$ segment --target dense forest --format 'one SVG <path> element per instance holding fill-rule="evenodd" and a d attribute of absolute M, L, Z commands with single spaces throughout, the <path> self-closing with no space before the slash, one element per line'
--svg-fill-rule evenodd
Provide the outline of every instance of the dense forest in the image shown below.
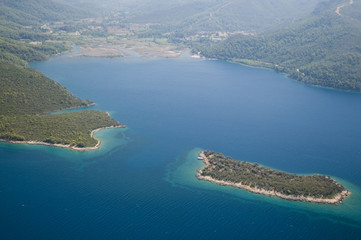
<path fill-rule="evenodd" d="M 0 19 L 26 26 L 36 25 L 51 21 L 61 21 L 78 19 L 88 17 L 89 12 L 83 10 L 83 9 L 74 7 L 64 3 L 60 3 L 56 1 L 48 0 L 0 0 Z"/>
<path fill-rule="evenodd" d="M 222 154 L 211 151 L 204 151 L 205 156 L 209 159 L 209 165 L 202 169 L 201 176 L 209 176 L 214 179 L 235 183 L 241 183 L 244 185 L 254 188 L 263 189 L 269 191 L 275 191 L 284 195 L 301 196 L 317 198 L 323 198 L 330 199 L 346 189 L 329 177 L 317 174 L 315 175 L 301 175 L 291 174 L 261 166 L 256 163 L 250 163 L 243 161 L 238 161 L 234 160 L 230 157 L 227 157 Z"/>
<path fill-rule="evenodd" d="M 86 12 L 69 6 L 51 1 L 41 0 L 20 0 L 16 1 L 0 0 L 0 59 L 14 64 L 26 66 L 26 62 L 45 60 L 47 57 L 70 49 L 69 45 L 53 36 L 47 27 L 47 23 L 54 21 L 72 21 L 86 16 Z"/>
<path fill-rule="evenodd" d="M 46 77 L 36 70 L 7 63 L 2 62 L 0 65 L 0 104 L 1 114 L 6 115 L 31 114 L 38 114 L 46 112 L 50 112 L 62 109 L 90 105 L 91 101 L 83 101 L 75 97 L 60 84 Z"/>
<path fill-rule="evenodd" d="M 101 9 L 105 12 L 116 12 L 118 17 L 125 23 L 149 24 L 153 30 L 157 29 L 163 32 L 176 32 L 180 34 L 192 34 L 203 31 L 263 31 L 304 17 L 308 14 L 312 12 L 316 5 L 325 0 L 259 0 L 255 1 L 233 0 L 171 0 L 173 1 L 165 0 L 105 0 L 101 1 L 89 0 L 76 1 L 72 0 L 61 0 L 62 2 L 84 6 L 90 6 L 93 8 Z"/>
<path fill-rule="evenodd" d="M 292 78 L 305 83 L 320 86 L 352 91 L 361 91 L 361 20 L 360 16 L 361 8 L 361 1 L 347 3 L 336 13 L 337 7 L 345 1 L 330 1 L 325 3 L 315 10 L 311 17 L 290 26 L 284 29 L 269 33 L 260 34 L 253 36 L 235 35 L 220 43 L 205 42 L 193 45 L 194 52 L 200 52 L 203 56 L 227 60 L 252 65 L 267 67 L 286 73 Z"/>
<path fill-rule="evenodd" d="M 111 118 L 107 113 L 99 111 L 83 111 L 63 114 L 45 115 L 40 114 L 69 108 L 82 107 L 92 104 L 90 100 L 84 101 L 74 96 L 58 83 L 48 78 L 41 73 L 27 66 L 27 62 L 44 60 L 52 55 L 69 49 L 69 44 L 56 39 L 46 31 L 42 31 L 41 24 L 50 21 L 75 19 L 86 16 L 83 11 L 79 11 L 68 6 L 50 1 L 41 0 L 15 1 L 0 0 L 0 133 L 0 140 L 37 141 L 49 143 L 56 143 L 80 147 L 88 147 L 95 146 L 98 141 L 90 136 L 92 130 L 105 127 L 121 126 L 119 122 Z"/>
<path fill-rule="evenodd" d="M 19 141 L 33 141 L 57 144 L 69 145 L 79 147 L 91 147 L 97 145 L 97 140 L 91 137 L 91 131 L 97 129 L 105 127 L 120 126 L 119 122 L 109 117 L 107 113 L 102 111 L 94 111 L 86 110 L 82 111 L 62 114 L 44 115 L 0 115 L 0 139 Z"/>

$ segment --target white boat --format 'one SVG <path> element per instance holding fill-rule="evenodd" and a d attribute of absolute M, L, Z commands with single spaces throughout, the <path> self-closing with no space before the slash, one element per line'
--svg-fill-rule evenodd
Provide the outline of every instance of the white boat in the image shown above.
<path fill-rule="evenodd" d="M 196 158 L 199 160 L 203 160 L 203 157 L 198 156 L 200 157 Z"/>

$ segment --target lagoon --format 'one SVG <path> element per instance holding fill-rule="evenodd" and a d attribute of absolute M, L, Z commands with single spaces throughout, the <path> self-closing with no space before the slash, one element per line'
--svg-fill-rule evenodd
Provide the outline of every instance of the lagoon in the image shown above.
<path fill-rule="evenodd" d="M 55 56 L 46 62 L 34 63 L 30 65 L 65 86 L 76 96 L 94 101 L 96 105 L 89 108 L 108 111 L 117 120 L 127 125 L 127 129 L 111 129 L 96 133 L 103 143 L 98 151 L 79 152 L 51 147 L 15 145 L 0 143 L 0 201 L 1 223 L 0 234 L 7 239 L 190 239 L 198 238 L 218 239 L 224 237 L 231 239 L 299 239 L 361 239 L 361 132 L 361 94 L 324 89 L 301 84 L 271 70 L 243 66 L 222 61 L 193 59 L 185 57 L 176 59 L 116 58 L 81 58 L 70 55 Z M 332 206 L 289 201 L 250 193 L 245 191 L 196 180 L 195 173 L 203 165 L 197 158 L 197 153 L 203 149 L 209 149 L 229 155 L 235 159 L 258 163 L 284 171 L 303 174 L 320 173 L 334 177 L 351 190 L 352 194 L 342 205 Z"/>

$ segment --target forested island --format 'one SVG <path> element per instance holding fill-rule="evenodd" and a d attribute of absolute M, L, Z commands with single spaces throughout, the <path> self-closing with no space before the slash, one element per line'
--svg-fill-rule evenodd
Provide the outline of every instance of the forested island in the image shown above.
<path fill-rule="evenodd" d="M 256 163 L 250 163 L 243 161 L 237 161 L 225 156 L 221 153 L 217 153 L 212 151 L 204 151 L 200 153 L 206 166 L 198 171 L 197 176 L 198 179 L 208 181 L 222 185 L 232 186 L 244 189 L 251 192 L 270 196 L 274 196 L 289 200 L 311 202 L 330 204 L 340 204 L 345 198 L 351 194 L 347 189 L 330 177 L 318 174 L 312 175 L 302 175 L 290 174 L 282 171 L 276 170 L 261 166 Z"/>

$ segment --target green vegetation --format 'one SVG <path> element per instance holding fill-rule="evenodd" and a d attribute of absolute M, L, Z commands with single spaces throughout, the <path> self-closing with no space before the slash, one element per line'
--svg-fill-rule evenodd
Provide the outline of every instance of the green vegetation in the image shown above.
<path fill-rule="evenodd" d="M 118 12 L 117 16 L 124 22 L 131 23 L 148 24 L 152 25 L 152 30 L 156 30 L 177 32 L 181 34 L 190 34 L 202 31 L 223 31 L 266 30 L 281 24 L 285 24 L 287 20 L 292 21 L 300 18 L 312 12 L 315 7 L 321 0 L 279 0 L 275 1 L 263 0 L 254 1 L 234 0 L 171 0 L 173 1 L 163 0 L 151 1 L 123 0 L 121 4 L 113 0 L 106 0 L 109 9 Z M 103 1 L 97 1 L 99 5 L 105 5 Z M 88 2 L 96 2 L 92 0 L 85 0 Z"/>
<path fill-rule="evenodd" d="M 102 111 L 94 111 L 86 110 L 82 111 L 62 114 L 44 115 L 22 115 L 0 116 L 0 139 L 19 141 L 31 141 L 44 142 L 54 144 L 58 144 L 69 145 L 79 147 L 94 147 L 98 142 L 90 135 L 92 130 L 112 126 L 119 126 L 120 123 L 109 117 L 107 113 Z"/>
<path fill-rule="evenodd" d="M 55 144 L 55 143 L 80 147 L 91 147 L 96 145 L 97 141 L 89 135 L 92 130 L 105 127 L 118 126 L 121 124 L 110 117 L 107 113 L 100 111 L 84 111 L 61 114 L 45 115 L 39 115 L 39 114 L 63 109 L 84 106 L 91 104 L 89 100 L 83 101 L 75 97 L 58 83 L 46 77 L 38 71 L 4 62 L 0 62 L 0 139 L 11 141 L 34 141 Z"/>
<path fill-rule="evenodd" d="M 62 21 L 72 19 L 86 18 L 87 12 L 79 8 L 75 8 L 65 4 L 54 1 L 44 0 L 0 0 L 0 19 L 4 19 L 10 22 L 17 23 L 23 25 L 35 25 L 43 22 L 56 21 Z"/>
<path fill-rule="evenodd" d="M 329 2 L 316 10 L 313 16 L 299 23 L 294 24 L 287 28 L 276 32 L 262 34 L 254 36 L 235 35 L 224 41 L 219 43 L 205 42 L 193 46 L 194 52 L 199 52 L 206 57 L 215 58 L 259 66 L 269 67 L 288 74 L 292 78 L 305 83 L 320 86 L 352 91 L 361 91 L 361 22 L 360 15 L 355 13 L 361 13 L 361 2 L 354 2 L 352 5 L 348 3 L 340 10 L 341 16 L 334 12 L 341 2 L 337 1 L 335 2 Z"/>
<path fill-rule="evenodd" d="M 83 42 L 92 40 L 84 36 L 102 37 L 106 38 L 110 36 L 133 37 L 139 38 L 166 39 L 167 43 L 179 44 L 187 41 L 207 37 L 205 38 L 220 39 L 214 35 L 221 34 L 221 38 L 231 33 L 240 32 L 247 32 L 252 33 L 266 31 L 284 26 L 291 22 L 301 19 L 311 13 L 317 4 L 325 0 L 279 0 L 275 1 L 265 0 L 252 1 L 236 0 L 174 0 L 170 1 L 164 0 L 151 1 L 143 0 L 123 0 L 121 5 L 118 0 L 106 0 L 102 1 L 88 0 L 77 1 L 71 0 L 60 0 L 63 2 L 95 12 L 101 13 L 101 17 L 92 20 L 60 27 L 53 26 L 53 30 L 77 31 L 81 34 L 80 38 Z"/>
<path fill-rule="evenodd" d="M 17 65 L 26 66 L 27 62 L 44 60 L 50 56 L 70 49 L 70 44 L 54 35 L 48 25 L 52 21 L 69 21 L 74 20 L 86 15 L 84 11 L 79 11 L 68 6 L 50 1 L 42 0 L 19 0 L 15 1 L 5 0 L 0 0 L 0 60 L 2 60 Z"/>
<path fill-rule="evenodd" d="M 91 101 L 83 101 L 75 97 L 60 84 L 48 78 L 36 70 L 25 67 L 18 66 L 0 61 L 0 114 L 5 115 L 34 114 L 38 114 L 46 112 L 51 112 L 63 109 L 90 105 Z"/>
<path fill-rule="evenodd" d="M 0 134 L 0 139 L 7 141 L 32 141 L 75 146 L 80 148 L 85 147 L 94 147 L 98 141 L 90 136 L 92 130 L 105 127 L 120 126 L 120 123 L 110 117 L 107 113 L 100 111 L 86 111 L 49 115 L 39 115 L 45 113 L 64 109 L 87 106 L 93 103 L 88 100 L 84 101 L 74 96 L 61 85 L 33 69 L 27 68 L 27 62 L 45 60 L 48 56 L 68 50 L 70 46 L 69 42 L 61 41 L 51 34 L 52 30 L 45 24 L 48 22 L 74 19 L 85 16 L 84 12 L 71 8 L 66 5 L 44 0 L 0 0 Z"/>
<path fill-rule="evenodd" d="M 275 191 L 284 195 L 301 196 L 317 198 L 331 199 L 336 195 L 345 190 L 345 188 L 329 177 L 321 175 L 301 175 L 291 174 L 261 166 L 256 163 L 252 164 L 244 161 L 242 162 L 234 160 L 230 157 L 226 157 L 222 154 L 211 151 L 204 151 L 205 156 L 209 159 L 209 164 L 201 172 L 201 176 L 209 176 L 214 179 L 234 183 L 241 183 L 244 185 L 254 188 L 263 189 L 267 191 Z"/>

